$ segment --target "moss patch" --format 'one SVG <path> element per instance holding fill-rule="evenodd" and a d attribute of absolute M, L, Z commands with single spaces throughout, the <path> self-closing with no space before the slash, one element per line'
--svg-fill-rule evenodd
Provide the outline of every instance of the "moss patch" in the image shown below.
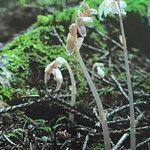
<path fill-rule="evenodd" d="M 52 61 L 59 56 L 61 56 L 68 60 L 68 61 L 71 65 L 74 71 L 76 78 L 77 82 L 79 82 L 78 87 L 78 94 L 82 93 L 86 84 L 85 85 L 85 81 L 82 76 L 82 75 L 75 58 L 74 56 L 68 56 L 65 49 L 60 43 L 57 37 L 56 37 L 52 28 L 53 23 L 55 22 L 57 31 L 60 35 L 63 38 L 66 32 L 64 26 L 58 24 L 58 20 L 63 22 L 63 17 L 61 21 L 59 17 L 64 16 L 64 15 L 63 11 L 62 13 L 52 16 L 51 15 L 45 16 L 41 16 L 41 15 L 37 17 L 37 22 L 26 32 L 16 37 L 2 49 L 2 51 L 1 55 L 5 55 L 7 58 L 7 62 L 4 66 L 13 73 L 13 76 L 11 80 L 11 87 L 5 87 L 6 90 L 7 88 L 7 92 L 8 93 L 4 92 L 4 86 L 3 88 L 1 84 L 0 86 L 0 95 L 2 95 L 4 99 L 10 99 L 14 93 L 18 92 L 23 94 L 27 93 L 24 91 L 35 91 L 32 93 L 37 93 L 36 91 L 32 89 L 37 87 L 42 80 L 43 82 L 44 69 L 48 63 L 49 64 Z M 70 17 L 65 20 L 69 25 L 71 17 L 70 19 Z M 71 13 L 72 13 L 72 9 L 71 12 L 69 11 Z M 58 16 L 58 18 L 55 17 Z"/>

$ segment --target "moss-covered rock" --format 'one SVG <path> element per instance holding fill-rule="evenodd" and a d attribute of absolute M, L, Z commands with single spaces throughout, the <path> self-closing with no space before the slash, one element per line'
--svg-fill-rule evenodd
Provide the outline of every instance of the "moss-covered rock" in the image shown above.
<path fill-rule="evenodd" d="M 26 95 L 27 91 L 31 94 L 37 93 L 36 87 L 43 81 L 44 71 L 45 66 L 59 56 L 64 57 L 70 64 L 75 74 L 78 85 L 78 94 L 83 92 L 85 86 L 85 82 L 83 78 L 80 70 L 74 56 L 68 56 L 65 49 L 61 44 L 55 34 L 52 27 L 54 25 L 61 38 L 64 40 L 68 29 L 61 25 L 61 21 L 64 26 L 65 21 L 68 25 L 71 21 L 71 14 L 73 11 L 71 8 L 70 13 L 70 17 L 63 19 L 63 15 L 68 12 L 57 13 L 53 16 L 51 15 L 45 16 L 41 16 L 41 15 L 37 17 L 37 22 L 32 26 L 24 33 L 15 37 L 15 38 L 2 49 L 1 55 L 7 57 L 7 63 L 5 63 L 5 67 L 13 73 L 10 83 L 10 87 L 6 86 L 4 87 L 0 84 L 0 95 L 2 95 L 3 99 L 10 99 L 14 93 L 19 93 L 22 95 Z"/>

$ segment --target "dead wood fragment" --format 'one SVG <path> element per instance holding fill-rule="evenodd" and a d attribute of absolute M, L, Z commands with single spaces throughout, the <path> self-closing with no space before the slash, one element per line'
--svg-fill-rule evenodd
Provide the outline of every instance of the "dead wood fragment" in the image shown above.
<path fill-rule="evenodd" d="M 109 118 L 115 114 L 116 113 L 123 111 L 125 109 L 129 108 L 130 105 L 128 104 L 126 105 L 125 105 L 121 107 L 119 107 L 113 110 L 107 114 L 107 118 Z M 147 105 L 147 102 L 145 101 L 142 101 L 134 103 L 135 106 L 146 105 Z"/>
<path fill-rule="evenodd" d="M 139 149 L 141 149 L 141 147 L 150 142 L 150 138 L 147 139 L 142 142 L 138 144 L 136 148 Z"/>
<path fill-rule="evenodd" d="M 87 144 L 89 140 L 89 134 L 87 134 L 85 138 L 84 144 L 83 145 L 82 150 L 86 150 Z"/>

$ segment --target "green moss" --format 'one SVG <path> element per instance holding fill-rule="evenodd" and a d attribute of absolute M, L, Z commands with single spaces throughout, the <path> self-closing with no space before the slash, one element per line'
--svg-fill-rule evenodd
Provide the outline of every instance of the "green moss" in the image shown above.
<path fill-rule="evenodd" d="M 65 9 L 61 12 L 57 11 L 54 13 L 54 19 L 55 17 L 54 21 L 56 24 L 57 25 L 61 24 L 63 21 L 63 26 L 65 23 L 69 24 L 67 23 L 72 24 L 70 23 L 74 22 L 75 17 L 75 13 L 77 10 L 77 8 L 76 7 L 72 7 L 74 8 Z"/>
<path fill-rule="evenodd" d="M 51 15 L 43 16 L 45 15 L 38 15 L 36 25 L 40 26 L 41 25 L 45 25 L 52 24 L 53 16 Z"/>
<path fill-rule="evenodd" d="M 52 21 L 54 21 L 51 16 L 38 16 L 37 21 L 30 29 L 30 30 L 23 34 L 19 35 L 15 38 L 2 49 L 2 51 L 1 55 L 4 55 L 8 57 L 8 61 L 5 65 L 7 69 L 11 71 L 13 74 L 13 76 L 11 80 L 11 88 L 5 88 L 8 90 L 4 90 L 2 86 L 0 84 L 0 93 L 3 97 L 5 99 L 10 99 L 13 94 L 16 93 L 21 93 L 16 95 L 26 95 L 26 91 L 32 88 L 37 88 L 35 87 L 39 84 L 39 80 L 43 80 L 44 69 L 46 66 L 48 64 L 59 56 L 61 56 L 65 58 L 71 65 L 75 73 L 76 79 L 79 84 L 77 90 L 78 88 L 78 94 L 79 94 L 84 91 L 85 83 L 85 81 L 82 76 L 75 57 L 73 56 L 68 56 L 65 49 L 60 43 L 56 36 L 53 35 L 53 32 L 51 26 Z M 65 30 L 63 26 L 58 24 L 56 28 L 60 35 L 60 37 L 64 38 L 65 37 L 64 32 L 65 34 Z M 34 79 L 34 77 L 39 70 L 40 72 L 40 76 L 38 79 Z M 60 13 L 55 21 L 57 21 L 65 14 L 61 13 Z M 66 18 L 66 22 L 68 18 Z M 72 13 L 72 9 L 71 12 L 69 13 Z"/>
<path fill-rule="evenodd" d="M 101 144 L 94 144 L 92 148 L 89 149 L 91 150 L 104 150 L 104 146 Z"/>
<path fill-rule="evenodd" d="M 133 0 L 126 0 L 127 4 L 127 6 L 126 11 L 129 12 L 133 12 L 137 13 L 142 16 L 146 16 L 147 14 L 147 8 L 150 3 L 150 1 L 148 0 L 135 0 L 137 1 Z"/>
<path fill-rule="evenodd" d="M 0 100 L 4 100 L 8 99 L 6 100 L 10 99 L 11 95 L 12 96 L 13 91 L 14 90 L 9 87 L 5 86 L 0 86 Z"/>

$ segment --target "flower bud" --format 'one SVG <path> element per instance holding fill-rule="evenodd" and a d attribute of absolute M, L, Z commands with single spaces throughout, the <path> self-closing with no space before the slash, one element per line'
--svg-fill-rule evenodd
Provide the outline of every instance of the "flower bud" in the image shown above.
<path fill-rule="evenodd" d="M 92 69 L 93 74 L 95 71 L 94 71 L 96 68 L 96 73 L 100 78 L 104 78 L 105 74 L 104 69 L 104 64 L 100 63 L 94 63 Z"/>

